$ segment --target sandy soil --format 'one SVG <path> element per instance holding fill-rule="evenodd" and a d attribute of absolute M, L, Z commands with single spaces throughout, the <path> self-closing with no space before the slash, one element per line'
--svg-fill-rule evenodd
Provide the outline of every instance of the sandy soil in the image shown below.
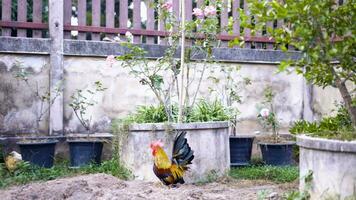
<path fill-rule="evenodd" d="M 232 199 L 237 200 L 256 200 L 259 192 L 264 191 L 269 194 L 280 194 L 287 190 L 295 188 L 297 184 L 282 184 L 278 185 L 262 181 L 240 181 L 224 180 L 217 182 L 200 185 L 185 184 L 177 188 L 169 188 L 157 183 L 138 181 L 123 181 L 109 175 L 103 174 L 91 174 L 42 182 L 33 183 L 21 186 L 14 186 L 0 191 L 1 200 L 8 200 L 12 199 L 25 200 L 33 199 L 54 200 L 64 199 L 77 200 L 105 199 L 136 200 L 148 199 L 151 200 L 194 200 L 196 199 L 205 200 L 211 199 L 218 200 Z M 275 197 L 271 199 L 279 199 Z"/>

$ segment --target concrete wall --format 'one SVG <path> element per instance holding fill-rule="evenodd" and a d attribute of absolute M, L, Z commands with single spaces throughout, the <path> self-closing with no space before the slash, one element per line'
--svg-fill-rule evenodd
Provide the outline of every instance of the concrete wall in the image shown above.
<path fill-rule="evenodd" d="M 118 117 L 124 117 L 138 106 L 156 103 L 154 96 L 148 87 L 140 85 L 138 80 L 129 75 L 127 70 L 120 67 L 120 63 L 116 63 L 111 67 L 107 65 L 104 57 L 87 57 L 65 56 L 64 63 L 64 73 L 65 77 L 64 86 L 64 120 L 65 132 L 79 132 L 83 130 L 68 104 L 70 103 L 70 97 L 76 89 L 90 89 L 94 81 L 100 80 L 108 89 L 94 98 L 98 103 L 87 112 L 92 114 L 92 119 L 98 131 L 108 131 L 111 120 Z M 217 69 L 228 66 L 242 66 L 236 78 L 247 77 L 251 79 L 252 84 L 241 90 L 242 103 L 237 106 L 241 112 L 237 130 L 238 134 L 251 134 L 257 131 L 263 131 L 256 120 L 257 110 L 257 105 L 263 101 L 263 93 L 266 86 L 271 85 L 277 94 L 274 102 L 278 116 L 282 123 L 282 132 L 286 132 L 290 124 L 295 120 L 304 118 L 304 111 L 308 109 L 312 110 L 312 118 L 318 119 L 322 114 L 327 114 L 333 107 L 333 100 L 340 98 L 337 90 L 331 89 L 324 91 L 319 88 L 313 88 L 314 95 L 310 96 L 311 99 L 305 99 L 305 83 L 302 77 L 294 74 L 275 74 L 276 65 L 270 64 L 246 63 L 235 63 L 221 62 L 209 67 L 216 69 L 215 75 L 219 76 Z M 13 135 L 22 132 L 30 132 L 35 130 L 34 122 L 35 116 L 39 109 L 39 102 L 35 100 L 29 89 L 25 87 L 24 83 L 13 78 L 14 66 L 15 61 L 21 61 L 26 70 L 32 73 L 29 81 L 33 87 L 36 79 L 39 84 L 40 91 L 48 91 L 48 56 L 44 55 L 14 54 L 0 53 L 0 75 L 1 79 L 0 90 L 0 134 Z M 212 81 L 204 77 L 199 97 L 214 100 L 216 96 L 209 94 L 209 87 L 213 86 Z M 40 127 L 44 134 L 48 129 L 48 124 L 45 119 Z M 311 101 L 311 108 L 307 107 L 307 101 Z"/>
<path fill-rule="evenodd" d="M 352 197 L 356 197 L 356 141 L 348 142 L 336 141 L 317 138 L 313 138 L 305 136 L 299 136 L 297 142 L 300 147 L 300 176 L 301 180 L 300 185 L 300 190 L 306 189 L 306 184 L 304 181 L 304 177 L 310 169 L 313 174 L 311 182 L 311 188 L 310 192 L 312 200 L 333 199 L 346 199 Z"/>
<path fill-rule="evenodd" d="M 49 56 L 35 55 L 37 56 L 30 55 L 0 54 L 0 81 L 1 79 L 0 88 L 0 130 L 1 134 L 11 135 L 13 136 L 17 134 L 30 134 L 35 132 L 36 126 L 36 116 L 39 116 L 41 104 L 34 94 L 37 90 L 37 87 L 40 94 L 44 94 L 48 90 L 49 78 Z M 17 66 L 16 62 L 22 62 L 21 66 L 29 73 L 29 86 L 23 81 L 17 79 L 13 76 L 19 69 Z M 40 131 L 47 136 L 48 128 L 48 113 L 40 124 Z"/>
<path fill-rule="evenodd" d="M 164 149 L 169 157 L 172 155 L 173 142 L 176 135 L 175 131 L 167 133 L 166 130 L 176 129 L 177 131 L 186 130 L 187 134 L 186 136 L 189 145 L 194 152 L 194 159 L 186 176 L 185 181 L 188 182 L 195 182 L 202 181 L 208 175 L 212 173 L 218 176 L 225 174 L 229 170 L 230 166 L 229 142 L 228 123 L 217 122 L 213 123 L 194 123 L 179 125 L 172 124 L 172 125 L 159 124 L 135 125 L 131 126 L 127 140 L 124 140 L 121 157 L 127 167 L 133 172 L 137 180 L 158 181 L 157 177 L 148 169 L 152 169 L 153 165 L 153 157 L 149 148 L 150 142 L 160 140 L 164 143 Z"/>

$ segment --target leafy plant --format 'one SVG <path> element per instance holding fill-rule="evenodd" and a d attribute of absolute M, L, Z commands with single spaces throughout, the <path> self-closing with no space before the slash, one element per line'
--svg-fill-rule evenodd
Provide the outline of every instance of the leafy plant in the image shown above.
<path fill-rule="evenodd" d="M 229 109 L 222 105 L 222 103 L 216 100 L 212 102 L 201 100 L 194 106 L 187 111 L 186 110 L 187 116 L 186 122 L 198 122 L 219 121 L 223 121 L 230 120 L 234 117 L 234 113 L 229 110 Z M 126 118 L 120 121 L 128 123 L 162 123 L 168 121 L 168 117 L 166 113 L 163 105 L 153 106 L 139 106 L 136 112 L 130 115 Z M 178 116 L 178 106 L 173 106 L 171 110 L 173 111 L 171 116 L 175 120 Z"/>
<path fill-rule="evenodd" d="M 230 114 L 230 113 L 228 109 L 224 107 L 220 101 L 215 100 L 215 101 L 211 103 L 203 100 L 200 100 L 196 106 L 192 109 L 191 113 L 189 113 L 187 121 L 190 122 L 198 122 L 219 121 L 225 121 L 230 120 L 234 116 Z"/>
<path fill-rule="evenodd" d="M 306 175 L 301 179 L 303 179 L 305 184 L 304 188 L 300 191 L 293 191 L 286 193 L 283 195 L 283 199 L 288 200 L 309 200 L 310 198 L 310 194 L 311 186 L 312 188 L 311 182 L 313 178 L 313 172 L 310 170 L 309 170 Z"/>
<path fill-rule="evenodd" d="M 265 90 L 264 96 L 264 100 L 261 104 L 265 107 L 263 108 L 262 108 L 257 116 L 258 119 L 263 128 L 268 131 L 272 128 L 273 137 L 275 142 L 278 143 L 280 139 L 279 133 L 278 132 L 279 124 L 275 110 L 273 104 L 273 99 L 275 95 L 272 90 L 272 86 L 268 86 Z"/>
<path fill-rule="evenodd" d="M 95 96 L 97 92 L 102 92 L 108 89 L 104 87 L 100 81 L 96 81 L 95 83 L 94 81 L 94 88 L 96 89 L 92 90 L 88 89 L 84 91 L 80 89 L 77 89 L 75 93 L 71 95 L 71 102 L 69 105 L 73 110 L 75 114 L 75 115 L 78 119 L 87 132 L 90 133 L 91 129 L 91 122 L 92 116 L 88 117 L 86 117 L 87 112 L 86 114 L 88 108 L 93 106 L 98 103 L 94 100 L 94 96 Z"/>
<path fill-rule="evenodd" d="M 19 69 L 12 75 L 19 80 L 24 82 L 27 87 L 27 88 L 35 98 L 35 100 L 39 101 L 40 103 L 39 110 L 37 110 L 36 119 L 36 133 L 40 133 L 40 123 L 44 118 L 47 113 L 49 113 L 49 111 L 51 107 L 54 103 L 56 99 L 60 96 L 62 88 L 62 83 L 57 84 L 51 92 L 47 88 L 44 92 L 40 92 L 40 88 L 38 80 L 34 82 L 35 86 L 35 88 L 32 86 L 30 81 L 31 73 L 26 70 L 23 66 L 22 62 L 18 61 L 16 61 L 13 66 Z M 51 94 L 52 91 L 52 96 Z"/>
<path fill-rule="evenodd" d="M 294 122 L 293 126 L 288 130 L 293 134 L 305 134 L 316 137 L 320 137 L 332 139 L 349 140 L 355 140 L 356 138 L 355 134 L 353 134 L 355 130 L 353 128 L 349 113 L 348 113 L 346 108 L 339 103 L 336 116 L 330 117 L 325 117 L 320 120 L 320 122 L 309 122 L 305 120 L 301 120 Z"/>
<path fill-rule="evenodd" d="M 293 46 L 301 52 L 301 57 L 296 60 L 284 60 L 279 66 L 279 71 L 283 71 L 292 65 L 296 72 L 303 75 L 310 83 L 323 87 L 332 86 L 338 89 L 342 97 L 351 120 L 354 127 L 356 127 L 356 106 L 351 99 L 355 94 L 355 90 L 351 91 L 346 87 L 346 82 L 356 85 L 356 64 L 355 66 L 356 44 L 356 24 L 354 23 L 356 16 L 355 1 L 345 1 L 339 6 L 335 0 L 301 0 L 297 1 L 293 0 L 277 1 L 261 0 L 249 0 L 249 9 L 254 20 L 250 22 L 250 16 L 247 16 L 241 12 L 241 26 L 245 28 L 249 28 L 254 31 L 264 29 L 268 22 L 279 21 L 283 21 L 285 25 L 274 28 L 269 27 L 265 29 L 275 40 L 282 50 L 286 51 L 288 46 Z"/>
<path fill-rule="evenodd" d="M 164 105 L 160 105 L 156 106 L 151 105 L 149 106 L 139 106 L 134 114 L 131 115 L 126 119 L 135 123 L 159 123 L 166 122 L 168 121 L 168 117 L 165 111 Z M 178 113 L 178 109 L 177 106 L 173 106 L 172 111 L 172 118 L 176 118 Z"/>

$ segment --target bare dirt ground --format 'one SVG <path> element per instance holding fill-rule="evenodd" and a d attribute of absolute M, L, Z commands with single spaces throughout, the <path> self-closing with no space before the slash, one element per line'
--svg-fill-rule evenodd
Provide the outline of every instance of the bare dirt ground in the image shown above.
<path fill-rule="evenodd" d="M 76 200 L 108 199 L 112 200 L 116 199 L 125 200 L 142 200 L 146 199 L 153 200 L 193 200 L 197 199 L 202 200 L 241 200 L 253 200 L 258 199 L 258 193 L 267 193 L 267 196 L 271 194 L 281 194 L 286 191 L 297 188 L 296 183 L 290 184 L 275 184 L 263 181 L 244 181 L 222 180 L 217 182 L 200 185 L 186 184 L 176 188 L 168 188 L 157 183 L 138 181 L 124 181 L 110 175 L 104 174 L 91 174 L 54 180 L 45 182 L 38 182 L 20 186 L 14 186 L 0 191 L 1 200 L 28 200 L 32 199 L 55 200 L 65 199 Z M 273 199 L 279 199 L 275 195 Z"/>

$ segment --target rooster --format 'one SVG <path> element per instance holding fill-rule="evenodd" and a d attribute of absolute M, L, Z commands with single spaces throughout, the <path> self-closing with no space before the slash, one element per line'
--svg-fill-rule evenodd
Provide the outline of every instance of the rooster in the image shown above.
<path fill-rule="evenodd" d="M 189 146 L 185 137 L 186 133 L 187 132 L 183 131 L 175 138 L 173 148 L 171 161 L 163 149 L 163 143 L 159 141 L 155 141 L 150 144 L 150 146 L 154 160 L 153 170 L 155 174 L 159 179 L 162 183 L 168 186 L 174 186 L 179 183 L 184 184 L 185 182 L 183 178 L 185 172 L 189 169 L 187 165 L 192 164 L 192 160 L 194 159 L 194 154 L 193 156 L 194 151 Z"/>
<path fill-rule="evenodd" d="M 5 159 L 5 164 L 7 169 L 11 172 L 15 171 L 17 168 L 18 163 L 22 161 L 22 157 L 21 154 L 17 153 L 16 151 L 12 151 Z"/>

